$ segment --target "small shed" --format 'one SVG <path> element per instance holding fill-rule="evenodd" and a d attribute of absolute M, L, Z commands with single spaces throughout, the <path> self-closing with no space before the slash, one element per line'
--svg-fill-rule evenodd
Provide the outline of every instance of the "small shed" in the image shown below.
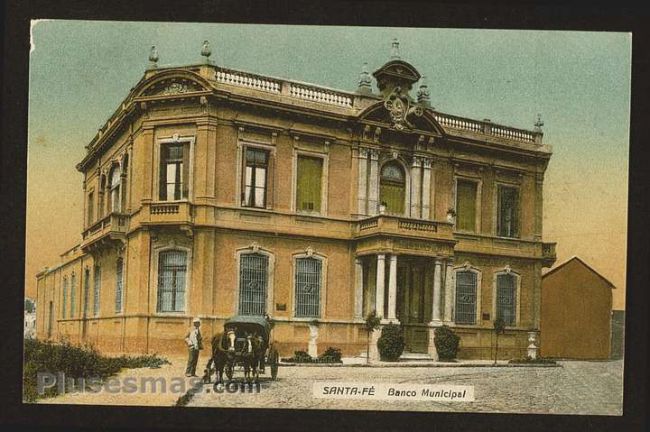
<path fill-rule="evenodd" d="M 540 327 L 541 335 L 541 355 L 545 357 L 579 359 L 609 359 L 611 354 L 612 322 L 612 290 L 615 286 L 579 257 L 574 257 L 547 272 L 542 278 L 542 294 Z"/>

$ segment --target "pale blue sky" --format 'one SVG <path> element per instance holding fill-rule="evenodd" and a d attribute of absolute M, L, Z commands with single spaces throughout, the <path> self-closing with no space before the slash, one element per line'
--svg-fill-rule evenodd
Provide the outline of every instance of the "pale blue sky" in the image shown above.
<path fill-rule="evenodd" d="M 93 21 L 44 21 L 33 26 L 30 68 L 27 245 L 27 285 L 33 285 L 34 273 L 39 267 L 57 262 L 57 252 L 41 245 L 54 244 L 58 253 L 79 241 L 82 222 L 81 176 L 73 167 L 83 156 L 85 146 L 144 73 L 151 44 L 157 46 L 161 65 L 199 63 L 203 39 L 211 41 L 214 62 L 222 66 L 315 83 L 346 90 L 355 90 L 362 63 L 367 61 L 371 72 L 388 60 L 392 38 L 399 38 L 402 57 L 427 76 L 433 106 L 444 112 L 532 129 L 537 113 L 543 114 L 545 142 L 553 145 L 554 153 L 547 175 L 545 194 L 545 240 L 558 242 L 559 261 L 577 253 L 623 289 L 624 282 L 630 77 L 631 35 L 625 33 L 430 29 L 416 28 L 334 27 L 216 24 L 111 22 Z"/>

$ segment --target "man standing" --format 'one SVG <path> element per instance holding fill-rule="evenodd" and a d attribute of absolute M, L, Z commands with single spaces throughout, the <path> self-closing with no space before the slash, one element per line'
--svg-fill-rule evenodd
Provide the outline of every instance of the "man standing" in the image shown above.
<path fill-rule="evenodd" d="M 202 338 L 200 331 L 200 318 L 193 318 L 193 325 L 185 339 L 188 346 L 189 355 L 185 375 L 187 377 L 196 377 L 196 369 L 198 361 L 199 351 L 203 349 Z"/>

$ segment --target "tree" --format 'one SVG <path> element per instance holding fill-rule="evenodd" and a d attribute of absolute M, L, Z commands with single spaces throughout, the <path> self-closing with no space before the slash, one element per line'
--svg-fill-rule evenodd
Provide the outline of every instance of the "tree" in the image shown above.
<path fill-rule="evenodd" d="M 367 362 L 369 362 L 369 350 L 371 341 L 370 337 L 371 333 L 379 327 L 381 320 L 381 318 L 377 316 L 376 310 L 371 311 L 365 319 L 364 327 L 367 333 Z"/>
<path fill-rule="evenodd" d="M 494 329 L 496 336 L 495 356 L 494 361 L 494 365 L 498 364 L 497 363 L 498 355 L 498 342 L 499 334 L 504 334 L 505 332 L 505 323 L 501 317 L 498 317 L 494 322 Z"/>

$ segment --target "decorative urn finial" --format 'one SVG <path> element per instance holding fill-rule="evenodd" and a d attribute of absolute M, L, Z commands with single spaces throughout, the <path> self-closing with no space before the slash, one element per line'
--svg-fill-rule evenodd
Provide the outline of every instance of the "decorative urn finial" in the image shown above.
<path fill-rule="evenodd" d="M 367 64 L 368 63 L 364 62 L 362 67 L 362 71 L 360 72 L 357 92 L 361 94 L 372 94 L 372 83 L 370 75 L 368 71 Z"/>
<path fill-rule="evenodd" d="M 150 50 L 149 57 L 150 64 L 150 68 L 157 68 L 157 63 L 159 59 L 158 53 L 155 45 L 153 45 Z"/>
<path fill-rule="evenodd" d="M 541 114 L 537 114 L 537 119 L 534 125 L 535 127 L 535 131 L 538 132 L 542 132 L 542 126 L 544 126 L 544 123 L 541 118 Z"/>
<path fill-rule="evenodd" d="M 422 76 L 419 88 L 417 92 L 417 100 L 420 105 L 427 107 L 431 107 L 430 98 L 430 90 L 429 92 L 426 76 Z"/>
<path fill-rule="evenodd" d="M 399 46 L 399 42 L 397 38 L 394 38 L 392 43 L 391 50 L 391 55 L 390 60 L 395 60 L 400 59 Z"/>
<path fill-rule="evenodd" d="M 202 54 L 200 55 L 204 57 L 204 61 L 205 65 L 210 63 L 210 59 L 209 58 L 212 53 L 208 39 L 203 42 L 201 53 Z"/>

